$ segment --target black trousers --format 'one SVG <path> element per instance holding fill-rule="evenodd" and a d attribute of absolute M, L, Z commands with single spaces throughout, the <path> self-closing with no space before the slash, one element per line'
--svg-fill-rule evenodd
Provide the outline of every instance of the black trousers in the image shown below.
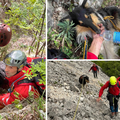
<path fill-rule="evenodd" d="M 114 95 L 108 93 L 107 98 L 109 101 L 110 108 L 111 112 L 118 112 L 118 107 L 119 95 L 118 96 L 114 96 Z"/>
<path fill-rule="evenodd" d="M 97 78 L 97 71 L 93 71 L 94 78 Z"/>

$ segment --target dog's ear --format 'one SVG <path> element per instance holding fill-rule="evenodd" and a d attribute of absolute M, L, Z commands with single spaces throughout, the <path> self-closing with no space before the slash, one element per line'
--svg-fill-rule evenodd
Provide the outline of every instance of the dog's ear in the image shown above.
<path fill-rule="evenodd" d="M 87 0 L 84 0 L 81 6 L 84 8 L 87 8 L 88 7 Z"/>

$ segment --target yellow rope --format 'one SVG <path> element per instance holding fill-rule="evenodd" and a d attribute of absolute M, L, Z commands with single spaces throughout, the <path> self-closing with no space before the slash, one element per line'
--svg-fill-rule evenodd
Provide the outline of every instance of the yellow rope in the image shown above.
<path fill-rule="evenodd" d="M 83 84 L 82 85 L 82 87 L 81 91 L 77 105 L 74 115 L 73 120 L 75 120 L 75 118 L 78 107 L 80 100 L 83 88 Z M 82 84 L 83 82 L 83 81 L 82 79 Z"/>
<path fill-rule="evenodd" d="M 86 41 L 85 39 L 84 48 L 83 59 L 85 59 L 85 51 L 86 45 Z"/>
<path fill-rule="evenodd" d="M 111 19 L 115 19 L 114 18 L 113 16 L 107 16 L 103 18 L 105 19 L 103 20 L 109 19 L 110 21 L 113 25 L 116 30 L 120 31 L 120 28 L 119 28 L 115 25 Z"/>
<path fill-rule="evenodd" d="M 87 59 L 87 55 L 88 47 L 88 42 L 86 37 L 84 37 L 85 40 L 84 45 L 83 58 L 83 59 Z"/>

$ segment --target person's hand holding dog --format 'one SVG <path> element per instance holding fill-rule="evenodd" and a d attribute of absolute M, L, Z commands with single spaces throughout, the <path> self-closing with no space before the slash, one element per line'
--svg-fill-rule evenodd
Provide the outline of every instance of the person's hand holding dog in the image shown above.
<path fill-rule="evenodd" d="M 101 32 L 102 33 L 98 34 L 93 33 L 93 40 L 91 45 L 88 51 L 94 54 L 98 57 L 101 46 L 104 39 L 102 39 L 104 38 L 99 35 L 102 34 L 104 31 L 104 26 L 101 24 L 99 24 L 99 25 Z"/>

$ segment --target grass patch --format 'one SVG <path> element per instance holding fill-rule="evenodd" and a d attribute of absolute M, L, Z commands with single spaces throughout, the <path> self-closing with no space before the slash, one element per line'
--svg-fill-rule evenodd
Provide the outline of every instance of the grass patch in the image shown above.
<path fill-rule="evenodd" d="M 101 87 L 105 84 L 103 84 L 98 81 L 98 82 Z"/>

